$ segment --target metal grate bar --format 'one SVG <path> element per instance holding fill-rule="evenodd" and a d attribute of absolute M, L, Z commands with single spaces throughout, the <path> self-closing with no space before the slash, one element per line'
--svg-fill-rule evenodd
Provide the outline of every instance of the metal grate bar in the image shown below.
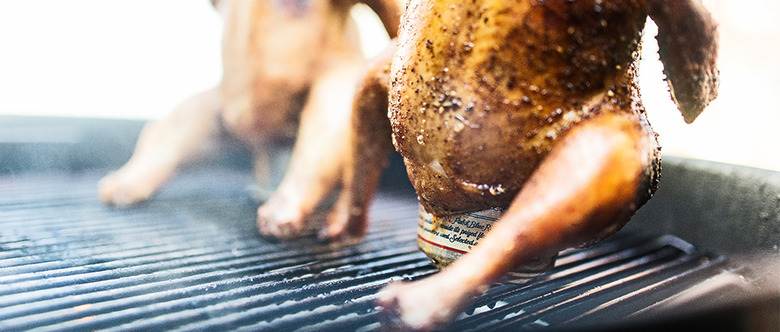
<path fill-rule="evenodd" d="M 669 270 L 676 266 L 697 260 L 701 256 L 689 255 L 682 249 L 670 245 L 669 238 L 662 238 L 643 243 L 633 238 L 634 247 L 625 247 L 626 243 L 619 244 L 620 241 L 602 243 L 593 249 L 598 252 L 608 248 L 607 255 L 581 255 L 591 250 L 577 252 L 576 255 L 581 257 L 581 261 L 568 261 L 570 257 L 563 256 L 553 271 L 536 279 L 521 287 L 485 295 L 476 305 L 495 307 L 491 311 L 471 317 L 466 317 L 457 324 L 467 330 L 480 330 L 490 326 L 517 325 L 529 327 L 534 323 L 544 322 L 548 313 L 553 312 L 555 316 L 566 315 L 562 313 L 584 306 L 583 302 L 591 299 L 606 300 L 598 294 L 617 289 L 635 287 L 632 283 L 640 280 L 645 283 L 653 275 L 664 277 L 675 274 Z"/>
<path fill-rule="evenodd" d="M 83 276 L 54 278 L 48 285 L 44 279 L 41 289 L 29 290 L 21 294 L 7 295 L 4 302 L 9 306 L 0 314 L 0 318 L 6 317 L 15 311 L 12 304 L 23 304 L 22 307 L 38 306 L 30 302 L 38 300 L 56 299 L 71 292 L 75 282 L 80 292 L 89 293 L 105 290 L 113 296 L 117 295 L 114 290 L 119 289 L 136 290 L 136 284 L 146 285 L 139 292 L 154 290 L 155 285 L 162 284 L 166 287 L 178 279 L 182 279 L 190 282 L 193 277 L 214 275 L 218 277 L 225 277 L 225 270 L 235 269 L 244 266 L 250 266 L 255 272 L 270 271 L 263 277 L 276 275 L 274 269 L 293 267 L 302 260 L 323 260 L 335 257 L 342 259 L 333 264 L 343 264 L 356 255 L 349 249 L 336 251 L 320 246 L 309 250 L 296 252 L 294 257 L 288 252 L 279 252 L 249 248 L 231 249 L 216 256 L 195 257 L 199 259 L 194 262 L 187 261 L 185 256 L 179 256 L 173 260 L 178 265 L 194 265 L 194 267 L 176 268 L 169 267 L 172 263 L 168 261 L 164 262 L 165 266 L 159 266 L 155 263 L 149 263 L 154 267 L 142 266 L 131 266 L 123 268 L 121 278 L 112 278 L 112 272 L 116 277 L 116 271 L 112 270 L 97 272 L 98 276 Z M 380 249 L 386 244 L 381 238 L 376 240 L 373 246 L 366 248 L 373 254 L 381 253 Z M 96 282 L 92 279 L 102 279 Z M 140 268 L 142 272 L 136 272 Z M 143 272 L 155 271 L 148 273 Z"/>
<path fill-rule="evenodd" d="M 426 256 L 417 250 L 415 241 L 417 203 L 412 193 L 380 192 L 371 212 L 372 223 L 364 244 L 336 248 L 310 237 L 287 243 L 269 243 L 256 232 L 253 220 L 257 205 L 244 189 L 249 177 L 236 171 L 219 171 L 215 174 L 196 172 L 181 176 L 150 202 L 127 211 L 102 207 L 95 198 L 95 183 L 100 174 L 70 175 L 43 175 L 0 178 L 0 187 L 12 194 L 0 198 L 0 326 L 4 330 L 132 330 L 157 329 L 193 331 L 210 330 L 374 330 L 379 328 L 375 300 L 377 290 L 393 280 L 415 280 L 435 273 Z M 589 248 L 562 252 L 553 270 L 523 285 L 503 284 L 493 286 L 452 326 L 459 330 L 478 330 L 521 327 L 564 326 L 593 322 L 618 311 L 626 317 L 719 272 L 724 259 L 702 253 L 676 237 L 647 238 L 630 234 L 618 235 Z"/>

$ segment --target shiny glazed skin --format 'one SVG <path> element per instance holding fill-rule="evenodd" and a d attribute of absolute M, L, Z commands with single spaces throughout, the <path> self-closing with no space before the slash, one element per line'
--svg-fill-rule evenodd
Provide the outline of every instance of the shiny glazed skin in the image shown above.
<path fill-rule="evenodd" d="M 395 147 L 404 156 L 408 172 L 423 207 L 435 215 L 446 215 L 509 205 L 539 164 L 566 133 L 583 120 L 602 115 L 624 114 L 636 124 L 637 130 L 654 139 L 654 134 L 647 123 L 637 92 L 634 62 L 638 55 L 638 42 L 646 15 L 643 1 L 579 1 L 490 1 L 479 7 L 466 2 L 442 1 L 411 1 L 405 14 L 391 71 L 390 116 Z M 650 186 L 659 173 L 650 167 L 645 182 Z"/>

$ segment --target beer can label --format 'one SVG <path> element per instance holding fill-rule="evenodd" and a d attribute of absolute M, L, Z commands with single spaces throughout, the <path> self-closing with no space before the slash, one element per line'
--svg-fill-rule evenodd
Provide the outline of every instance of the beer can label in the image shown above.
<path fill-rule="evenodd" d="M 420 206 L 418 222 L 418 244 L 423 251 L 443 265 L 447 265 L 453 260 L 470 251 L 490 230 L 494 222 L 500 218 L 504 210 L 498 208 L 460 214 L 437 217 L 427 212 Z"/>
<path fill-rule="evenodd" d="M 493 225 L 503 214 L 505 210 L 496 208 L 466 213 L 438 217 L 428 213 L 420 206 L 419 210 L 417 243 L 421 250 L 430 257 L 435 266 L 442 268 L 453 262 L 461 256 L 471 251 L 491 229 Z M 508 282 L 521 284 L 542 273 L 552 268 L 557 257 L 557 252 L 533 258 L 525 262 L 508 273 Z"/>

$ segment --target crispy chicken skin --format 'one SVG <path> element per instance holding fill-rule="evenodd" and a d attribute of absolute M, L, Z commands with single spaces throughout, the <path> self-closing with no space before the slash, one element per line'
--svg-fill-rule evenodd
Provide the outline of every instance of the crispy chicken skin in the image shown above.
<path fill-rule="evenodd" d="M 597 16 L 590 1 L 535 3 L 531 1 L 493 1 L 479 7 L 452 5 L 446 2 L 412 2 L 406 15 L 391 70 L 393 83 L 390 92 L 391 119 L 396 148 L 404 157 L 410 177 L 426 211 L 437 215 L 508 206 L 541 162 L 570 129 L 600 116 L 619 116 L 636 123 L 637 130 L 651 136 L 636 94 L 632 58 L 645 15 L 641 3 L 624 1 L 603 3 Z M 435 33 L 410 32 L 420 26 L 430 27 Z"/>
<path fill-rule="evenodd" d="M 380 293 L 378 300 L 390 322 L 404 329 L 431 329 L 444 327 L 476 296 L 524 262 L 568 248 L 589 245 L 617 231 L 653 194 L 660 175 L 660 156 L 656 136 L 647 121 L 638 91 L 636 72 L 642 28 L 648 15 L 658 23 L 661 54 L 673 98 L 687 122 L 691 122 L 717 94 L 718 72 L 715 66 L 717 46 L 716 25 L 698 1 L 585 0 L 509 1 L 449 1 L 411 0 L 404 13 L 394 54 L 385 56 L 367 76 L 354 104 L 351 157 L 338 210 L 351 212 L 331 215 L 330 225 L 346 224 L 357 230 L 365 223 L 366 197 L 371 197 L 378 173 L 375 169 L 390 151 L 386 136 L 391 133 L 393 145 L 402 156 L 422 207 L 436 217 L 494 208 L 507 208 L 504 214 L 472 250 L 437 274 L 417 282 L 391 284 Z M 387 90 L 389 103 L 364 102 Z"/>
<path fill-rule="evenodd" d="M 269 152 L 278 141 L 297 137 L 288 171 L 278 190 L 267 202 L 267 208 L 259 210 L 258 224 L 263 233 L 283 239 L 299 233 L 304 219 L 318 203 L 307 198 L 325 194 L 337 184 L 344 165 L 340 156 L 345 153 L 348 142 L 350 110 L 356 87 L 365 64 L 357 40 L 357 31 L 348 13 L 357 2 L 365 3 L 377 13 L 391 37 L 395 37 L 401 11 L 395 0 L 212 0 L 214 5 L 223 17 L 224 25 L 222 49 L 223 61 L 223 75 L 220 85 L 185 101 L 163 119 L 151 122 L 143 129 L 132 158 L 120 169 L 101 180 L 98 186 L 99 196 L 105 203 L 118 206 L 127 206 L 149 199 L 175 172 L 182 164 L 207 158 L 216 141 L 241 142 L 250 148 L 254 157 L 255 176 L 261 184 L 269 180 Z M 283 216 L 271 213 L 276 209 L 289 212 Z"/>

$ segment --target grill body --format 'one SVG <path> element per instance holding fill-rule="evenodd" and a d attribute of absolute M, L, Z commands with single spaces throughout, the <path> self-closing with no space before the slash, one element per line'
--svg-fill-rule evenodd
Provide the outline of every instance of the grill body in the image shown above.
<path fill-rule="evenodd" d="M 248 158 L 232 155 L 215 164 L 182 172 L 149 203 L 123 210 L 102 206 L 96 199 L 96 182 L 113 164 L 101 164 L 79 138 L 71 142 L 0 143 L 0 153 L 15 153 L 0 164 L 0 243 L 0 330 L 306 330 L 379 330 L 380 317 L 374 301 L 378 290 L 391 281 L 420 279 L 437 272 L 416 246 L 417 198 L 404 179 L 397 159 L 385 183 L 372 208 L 370 230 L 363 244 L 339 247 L 308 237 L 290 242 L 272 243 L 258 234 L 254 222 L 257 203 L 251 196 L 249 171 L 235 166 Z M 691 179 L 694 184 L 659 189 L 658 197 L 646 206 L 625 230 L 589 248 L 562 252 L 552 270 L 521 285 L 503 283 L 492 286 L 447 330 L 558 329 L 652 327 L 660 323 L 654 318 L 664 314 L 666 324 L 704 324 L 770 327 L 777 322 L 776 272 L 780 188 L 777 173 L 737 168 L 714 172 L 711 165 L 672 158 L 664 175 L 676 183 Z M 702 228 L 701 218 L 735 218 L 732 204 L 713 212 L 711 200 L 727 200 L 709 191 L 718 178 L 737 179 L 745 188 L 729 187 L 760 211 L 739 206 L 742 220 L 714 220 L 717 225 Z M 44 158 L 39 154 L 27 156 L 31 151 L 57 151 L 56 146 L 81 152 L 74 156 L 51 155 L 52 167 L 28 167 L 24 158 Z M 709 235 L 707 229 L 726 230 L 738 226 L 761 229 L 750 234 L 721 234 L 722 239 Z M 110 123 L 132 134 L 138 129 L 135 123 Z M 126 143 L 120 154 L 129 152 L 132 144 Z M 761 182 L 760 186 L 744 182 L 746 178 Z M 75 133 L 91 132 L 79 126 Z M 745 197 L 758 190 L 759 197 Z M 118 131 L 102 126 L 115 135 Z"/>

